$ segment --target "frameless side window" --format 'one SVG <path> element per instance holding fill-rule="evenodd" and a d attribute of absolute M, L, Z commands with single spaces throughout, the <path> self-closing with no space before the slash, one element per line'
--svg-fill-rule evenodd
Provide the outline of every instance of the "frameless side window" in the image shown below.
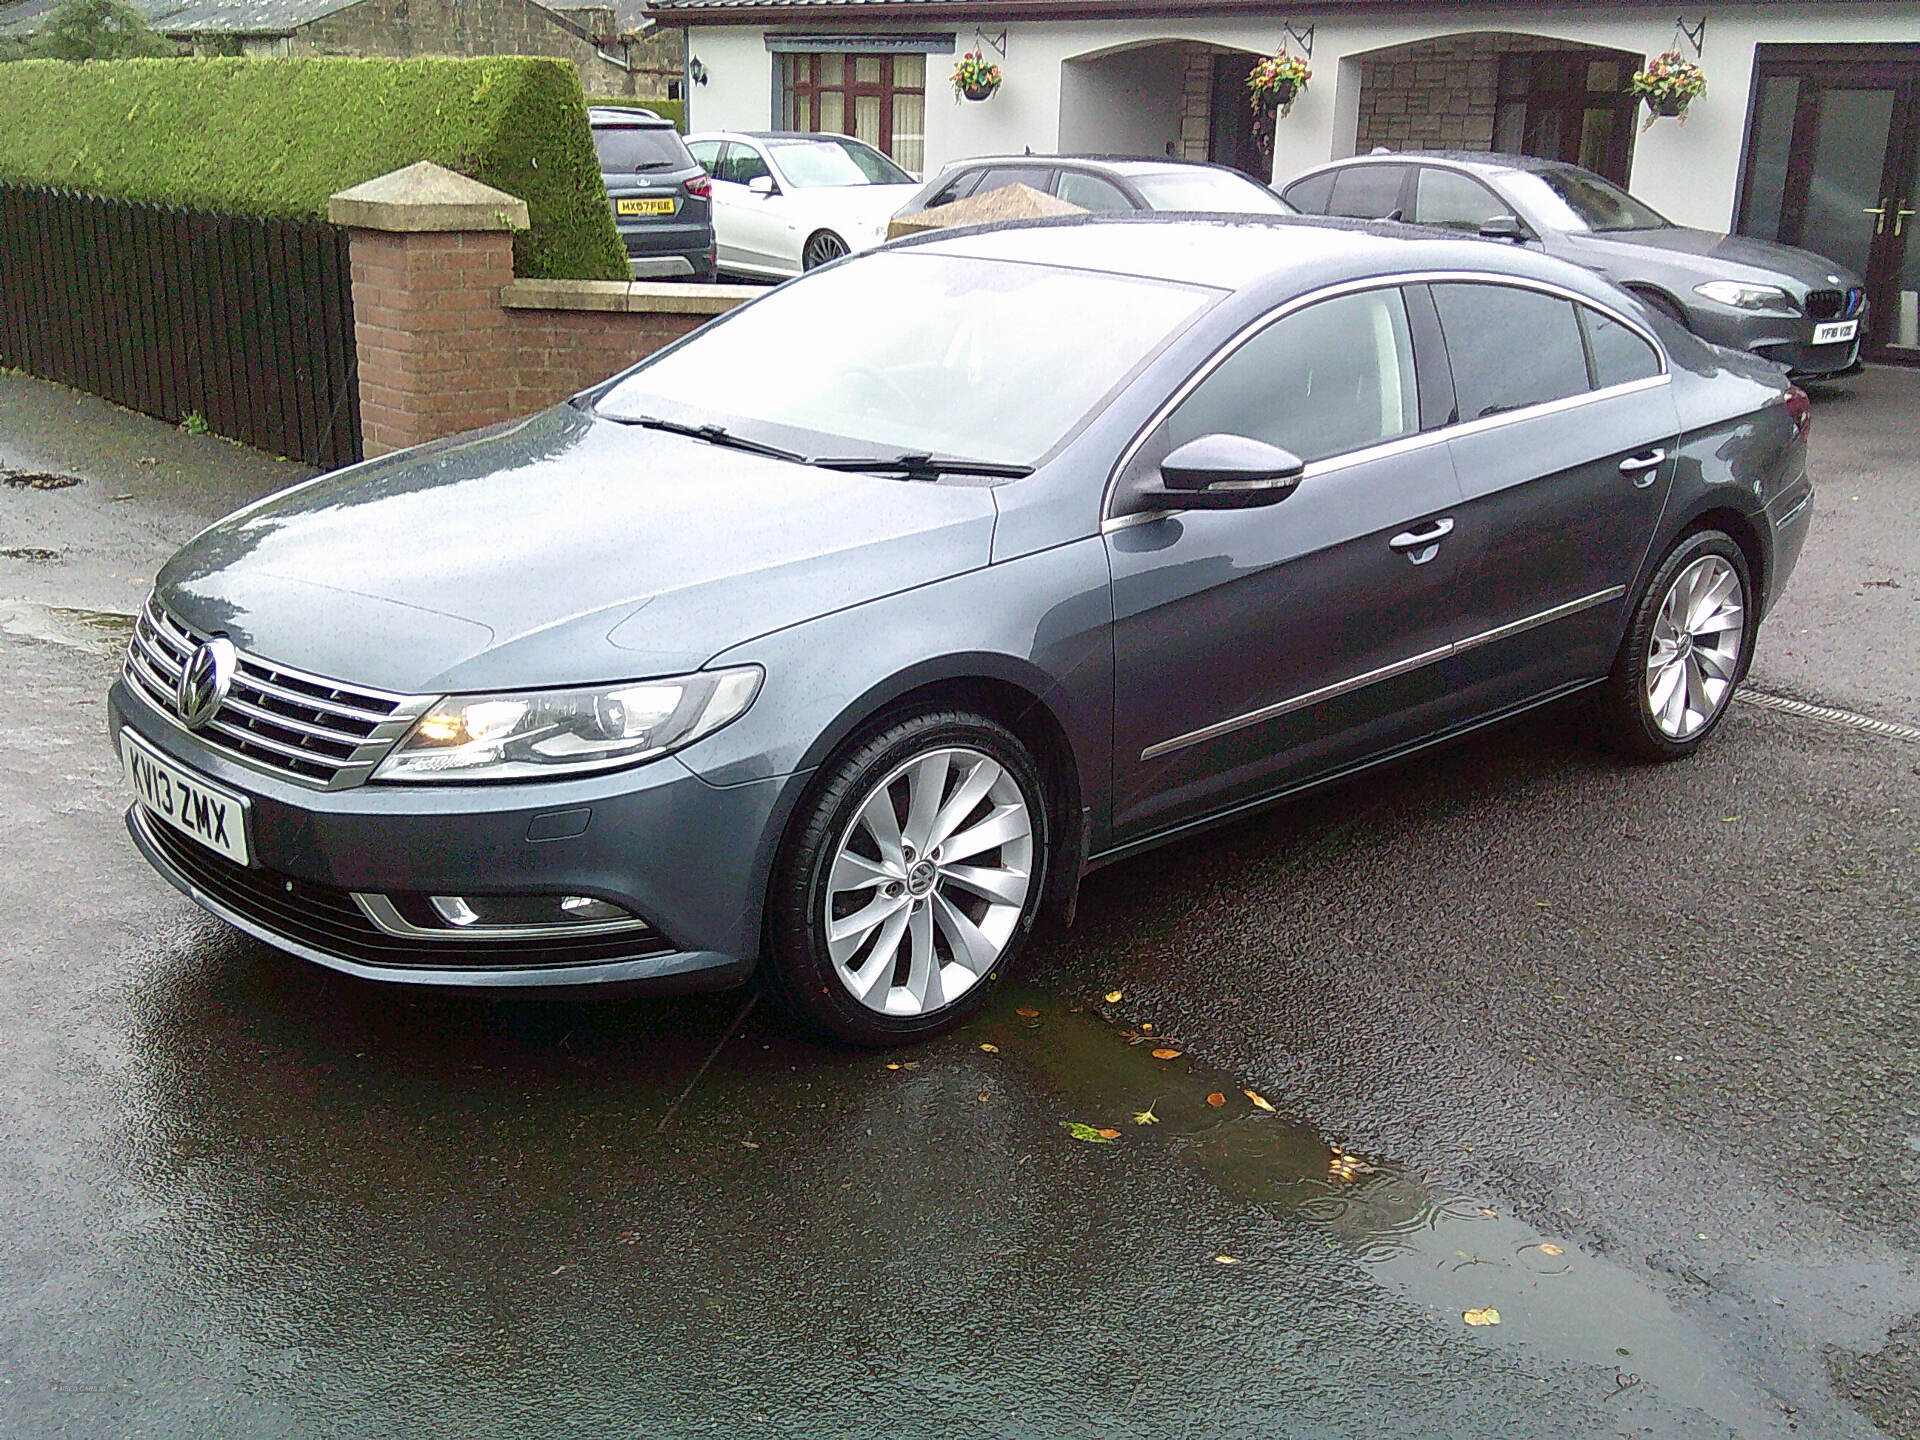
<path fill-rule="evenodd" d="M 716 178 L 744 185 L 757 178 L 771 174 L 766 161 L 758 152 L 746 146 L 731 142 L 728 146 Z"/>
<path fill-rule="evenodd" d="M 1532 290 L 1493 284 L 1448 282 L 1431 285 L 1453 375 L 1459 420 L 1468 421 L 1582 393 L 1589 388 L 1585 351 L 1573 302 Z"/>
<path fill-rule="evenodd" d="M 1337 297 L 1314 304 L 1267 327 L 1230 355 L 1166 420 L 1161 455 L 1200 435 L 1220 432 L 1247 436 L 1284 448 L 1310 462 L 1416 433 L 1419 422 L 1410 330 L 1401 291 L 1392 288 Z"/>
<path fill-rule="evenodd" d="M 1084 172 L 1065 170 L 1059 176 L 1056 192 L 1058 198 L 1092 213 L 1116 213 L 1131 212 L 1134 208 L 1131 202 L 1119 188 L 1104 179 Z"/>
<path fill-rule="evenodd" d="M 1400 208 L 1399 198 L 1406 166 L 1369 163 L 1352 165 L 1337 171 L 1330 202 L 1326 213 L 1336 216 L 1367 219 L 1387 218 Z"/>
<path fill-rule="evenodd" d="M 1599 388 L 1622 384 L 1658 375 L 1661 371 L 1659 357 L 1651 345 L 1631 329 L 1587 306 L 1579 306 L 1579 317 L 1585 332 L 1592 363 L 1594 385 Z"/>
<path fill-rule="evenodd" d="M 1413 223 L 1477 232 L 1487 219 L 1511 214 L 1509 207 L 1481 182 L 1467 175 L 1431 167 L 1420 167 L 1412 218 Z"/>
<path fill-rule="evenodd" d="M 1326 214 L 1337 172 L 1330 171 L 1310 176 L 1295 183 L 1284 191 L 1284 198 L 1303 214 Z"/>

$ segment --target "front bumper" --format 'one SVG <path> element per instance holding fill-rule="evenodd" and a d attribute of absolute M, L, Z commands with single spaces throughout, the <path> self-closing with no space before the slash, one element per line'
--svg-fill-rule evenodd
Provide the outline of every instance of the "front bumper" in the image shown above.
<path fill-rule="evenodd" d="M 162 876 L 208 910 L 251 935 L 309 960 L 365 978 L 440 987 L 507 988 L 634 984 L 683 989 L 719 987 L 746 978 L 759 948 L 761 898 L 793 777 L 728 786 L 710 785 L 670 756 L 630 770 L 537 784 L 365 785 L 333 792 L 310 789 L 237 763 L 156 714 L 121 680 L 109 695 L 109 728 L 117 754 L 124 726 L 170 758 L 247 799 L 252 864 L 242 867 L 145 817 L 137 805 L 127 818 L 136 845 Z M 354 896 L 578 894 L 609 900 L 648 922 L 646 928 L 620 933 L 523 942 L 401 937 L 374 925 Z"/>
<path fill-rule="evenodd" d="M 1798 316 L 1746 312 L 1702 301 L 1689 310 L 1688 327 L 1703 339 L 1729 348 L 1747 351 L 1783 367 L 1793 380 L 1833 378 L 1859 369 L 1861 347 L 1867 332 L 1871 310 L 1863 303 L 1854 314 L 1832 318 L 1858 321 L 1855 336 L 1845 341 L 1814 345 L 1812 338 L 1817 325 L 1825 322 Z"/>

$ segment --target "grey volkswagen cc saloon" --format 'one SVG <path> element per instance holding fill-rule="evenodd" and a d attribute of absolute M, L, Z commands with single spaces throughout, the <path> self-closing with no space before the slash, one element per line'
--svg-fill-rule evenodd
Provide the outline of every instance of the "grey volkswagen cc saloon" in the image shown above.
<path fill-rule="evenodd" d="M 263 500 L 204 531 L 163 567 L 110 700 L 111 731 L 135 797 L 127 823 L 154 868 L 210 911 L 274 946 L 360 977 L 433 987 L 723 986 L 757 974 L 792 1011 L 833 1037 L 879 1045 L 933 1034 L 977 1008 L 1043 914 L 1066 915 L 1084 872 L 1263 803 L 1579 691 L 1625 751 L 1652 761 L 1690 755 L 1722 720 L 1809 524 L 1805 398 L 1762 361 L 1705 345 L 1584 269 L 1536 253 L 1392 225 L 1260 217 L 1076 219 L 920 237 L 826 267 L 755 300 L 594 389 L 525 420 L 367 462 Z"/>

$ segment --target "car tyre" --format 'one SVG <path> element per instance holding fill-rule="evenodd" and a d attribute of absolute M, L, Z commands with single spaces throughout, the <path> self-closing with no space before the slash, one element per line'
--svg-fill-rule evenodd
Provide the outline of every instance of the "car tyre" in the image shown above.
<path fill-rule="evenodd" d="M 843 238 L 829 229 L 814 233 L 805 243 L 802 253 L 802 270 L 810 270 L 829 263 L 849 254 L 849 247 Z"/>
<path fill-rule="evenodd" d="M 772 996 L 799 1021 L 838 1040 L 880 1048 L 941 1034 L 976 1011 L 1019 954 L 1031 932 L 1046 885 L 1051 835 L 1045 785 L 1029 749 L 1005 727 L 976 712 L 948 709 L 889 720 L 824 765 L 791 822 L 770 892 L 765 975 Z"/>
<path fill-rule="evenodd" d="M 1661 562 L 1639 600 L 1602 695 L 1602 711 L 1614 746 L 1632 758 L 1655 762 L 1681 759 L 1693 754 L 1722 721 L 1750 660 L 1756 627 L 1750 569 L 1741 547 L 1726 533 L 1708 528 L 1684 535 Z"/>

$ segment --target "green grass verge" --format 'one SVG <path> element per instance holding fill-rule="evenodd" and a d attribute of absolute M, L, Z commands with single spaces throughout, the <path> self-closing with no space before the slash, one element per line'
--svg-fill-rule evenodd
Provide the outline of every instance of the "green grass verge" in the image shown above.
<path fill-rule="evenodd" d="M 324 217 L 331 194 L 419 160 L 430 160 L 526 200 L 532 228 L 515 238 L 516 272 L 531 278 L 624 279 L 628 272 L 599 173 L 576 71 L 564 61 L 531 57 L 391 60 L 342 58 L 134 60 L 80 64 L 24 61 L 0 66 L 0 180 L 57 185 L 113 196 L 254 215 Z"/>

